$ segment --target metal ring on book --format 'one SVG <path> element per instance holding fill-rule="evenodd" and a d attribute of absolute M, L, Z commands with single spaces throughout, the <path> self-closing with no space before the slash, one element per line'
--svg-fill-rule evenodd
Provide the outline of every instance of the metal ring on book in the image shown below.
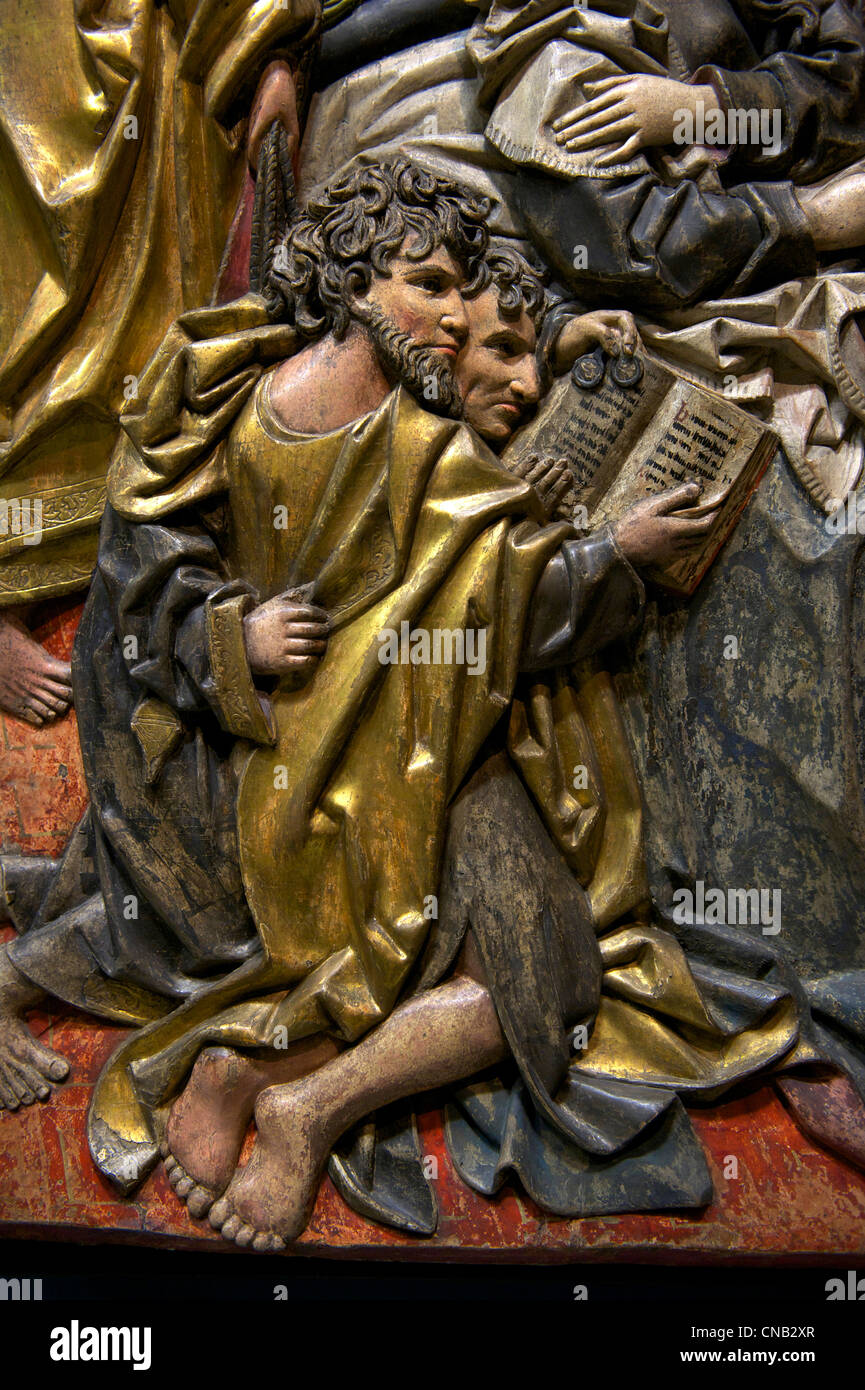
<path fill-rule="evenodd" d="M 624 388 L 636 386 L 643 376 L 643 364 L 640 357 L 621 355 L 613 359 L 611 370 L 612 379 L 619 386 Z"/>
<path fill-rule="evenodd" d="M 575 384 L 584 389 L 592 389 L 599 386 L 604 376 L 604 360 L 602 351 L 598 349 L 593 352 L 582 356 L 576 361 L 572 369 L 572 378 Z"/>

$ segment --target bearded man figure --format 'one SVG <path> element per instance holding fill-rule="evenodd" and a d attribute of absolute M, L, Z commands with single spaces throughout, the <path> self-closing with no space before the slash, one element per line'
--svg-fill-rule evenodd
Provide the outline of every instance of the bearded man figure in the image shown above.
<path fill-rule="evenodd" d="M 34 1043 L 19 1016 L 43 991 L 121 1022 L 152 1020 L 261 949 L 242 885 L 237 849 L 235 747 L 239 738 L 268 746 L 277 736 L 268 694 L 277 679 L 308 677 L 321 655 L 327 627 L 323 610 L 298 598 L 297 586 L 337 538 L 347 544 L 354 516 L 364 517 L 363 470 L 347 466 L 355 452 L 367 459 L 368 474 L 391 424 L 385 410 L 369 433 L 332 433 L 388 403 L 419 414 L 411 397 L 390 388 L 403 371 L 418 387 L 424 368 L 441 403 L 456 411 L 452 365 L 467 330 L 457 284 L 479 267 L 485 244 L 481 209 L 450 186 L 404 164 L 368 179 L 350 178 L 296 228 L 291 324 L 273 321 L 259 296 L 182 317 L 170 331 L 142 381 L 144 408 L 125 419 L 101 541 L 99 567 L 77 638 L 75 669 L 81 700 L 80 731 L 92 804 L 58 866 L 36 858 L 3 860 L 4 895 L 21 935 L 3 955 L 0 985 L 0 1099 L 9 1108 L 33 1099 L 65 1073 L 65 1064 Z M 383 583 L 385 532 L 375 516 L 349 547 L 361 590 Z M 344 486 L 360 488 L 329 517 L 324 494 L 333 459 L 343 458 Z M 334 577 L 322 588 L 337 618 L 351 598 L 351 584 Z M 400 324 L 392 325 L 378 300 L 395 286 L 407 305 Z M 371 292 L 347 311 L 341 291 L 350 269 L 354 287 Z M 411 235 L 420 239 L 420 258 L 393 257 Z M 395 262 L 393 279 L 374 273 L 373 260 Z M 311 243 L 330 218 L 325 255 Z M 308 510 L 316 505 L 322 533 L 317 537 Z M 330 245 L 348 239 L 341 259 Z"/>
<path fill-rule="evenodd" d="M 672 512 L 690 499 L 687 487 L 635 506 L 613 530 L 564 545 L 539 582 L 510 710 L 487 738 L 449 809 L 436 915 L 422 959 L 392 1016 L 355 1045 L 292 1083 L 268 1087 L 268 1071 L 204 1052 L 170 1120 L 169 1140 L 188 1140 L 192 1115 L 203 1130 L 213 1114 L 214 1088 L 228 1076 L 261 1094 L 255 1112 L 259 1135 L 252 1159 L 210 1211 L 210 1222 L 236 1243 L 279 1242 L 302 1228 L 328 1150 L 330 1177 L 353 1210 L 416 1235 L 433 1233 L 438 1219 L 434 1185 L 427 1180 L 412 1106 L 390 1104 L 427 1086 L 449 1084 L 463 1068 L 471 1080 L 447 1091 L 446 1131 L 450 1155 L 462 1179 L 487 1196 L 516 1176 L 540 1208 L 566 1216 L 697 1207 L 711 1199 L 712 1179 L 681 1099 L 715 1094 L 784 1055 L 795 1032 L 794 1009 L 782 982 L 753 978 L 755 961 L 718 936 L 681 943 L 651 922 L 641 850 L 641 800 L 611 678 L 594 656 L 628 627 L 627 607 L 609 586 L 588 584 L 564 663 L 553 577 L 559 564 L 600 576 L 610 546 L 637 567 L 691 539 L 686 523 Z M 465 420 L 493 451 L 502 451 L 538 400 L 545 376 L 567 370 L 578 355 L 599 343 L 612 353 L 633 353 L 639 342 L 633 318 L 623 311 L 555 312 L 536 272 L 516 249 L 500 244 L 486 255 L 490 283 L 464 298 L 470 333 L 455 366 Z M 560 460 L 528 459 L 523 467 L 552 518 L 571 479 Z M 202 1193 L 173 1161 L 169 1156 L 171 1183 L 201 1211 Z M 580 767 L 587 777 L 580 792 L 570 778 Z M 708 965 L 717 994 L 702 989 Z M 747 998 L 747 1024 L 734 1002 Z"/>

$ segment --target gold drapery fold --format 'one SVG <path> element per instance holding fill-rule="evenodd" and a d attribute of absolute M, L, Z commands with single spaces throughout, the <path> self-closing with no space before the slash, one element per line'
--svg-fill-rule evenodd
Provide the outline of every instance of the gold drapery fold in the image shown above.
<path fill-rule="evenodd" d="M 53 596 L 84 586 L 94 563 L 107 469 L 117 431 L 117 414 L 135 398 L 137 379 L 171 321 L 186 309 L 209 301 L 245 174 L 244 107 L 270 58 L 300 53 L 312 43 L 319 27 L 319 0 L 292 0 L 287 6 L 244 0 L 107 0 L 96 19 L 69 0 L 40 0 L 39 6 L 10 1 L 4 8 L 0 47 L 0 241 L 7 255 L 0 296 L 0 502 L 25 499 L 42 507 L 43 541 L 35 547 L 20 535 L 5 535 L 0 550 L 0 606 Z"/>
<path fill-rule="evenodd" d="M 795 1044 L 798 1032 L 798 1013 L 794 999 L 780 987 L 767 987 L 762 1015 L 750 1025 L 726 1021 L 712 1009 L 710 997 L 699 985 L 678 942 L 666 931 L 631 923 L 607 933 L 599 942 L 604 968 L 601 1004 L 588 1044 L 571 1066 L 580 1073 L 671 1088 L 708 1097 L 778 1059 Z"/>
<path fill-rule="evenodd" d="M 108 483 L 108 499 L 115 510 L 131 521 L 154 521 L 180 508 L 198 504 L 228 486 L 224 439 L 266 368 L 292 354 L 297 344 L 296 333 L 285 324 L 270 324 L 263 299 L 253 293 L 227 305 L 195 310 L 180 317 L 169 329 L 141 380 L 141 407 L 124 413 Z"/>
<path fill-rule="evenodd" d="M 649 893 L 643 856 L 641 795 L 612 680 L 592 659 L 569 671 L 564 669 L 533 681 L 513 702 L 508 733 L 508 751 L 535 800 L 549 833 L 587 894 L 599 931 L 628 914 L 647 914 Z"/>

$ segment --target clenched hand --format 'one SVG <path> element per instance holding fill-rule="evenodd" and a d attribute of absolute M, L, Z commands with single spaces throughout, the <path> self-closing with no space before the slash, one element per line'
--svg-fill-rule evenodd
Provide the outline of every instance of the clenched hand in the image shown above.
<path fill-rule="evenodd" d="M 324 609 L 299 599 L 297 590 L 290 590 L 260 605 L 244 618 L 244 638 L 248 662 L 253 674 L 283 676 L 293 675 L 302 685 L 311 678 L 326 650 L 330 627 L 328 616 Z"/>
<path fill-rule="evenodd" d="M 556 373 L 560 374 L 569 369 L 577 358 L 599 344 L 610 356 L 633 356 L 641 342 L 635 320 L 629 312 L 622 310 L 597 310 L 573 317 L 564 324 L 556 339 L 553 352 L 553 365 Z"/>

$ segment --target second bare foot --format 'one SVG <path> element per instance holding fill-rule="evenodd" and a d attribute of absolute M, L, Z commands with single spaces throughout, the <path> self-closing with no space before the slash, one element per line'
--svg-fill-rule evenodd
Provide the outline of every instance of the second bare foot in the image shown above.
<path fill-rule="evenodd" d="M 217 1047 L 205 1049 L 199 1056 L 186 1087 L 172 1108 L 167 1128 L 164 1149 L 166 1171 L 177 1196 L 186 1201 L 192 1216 L 204 1217 L 212 1203 L 226 1188 L 236 1168 L 246 1131 L 251 1121 L 257 1088 L 255 1084 L 253 1064 L 237 1052 Z"/>
<path fill-rule="evenodd" d="M 64 716 L 71 706 L 73 696 L 70 664 L 53 657 L 33 638 L 21 620 L 10 613 L 0 613 L 0 708 L 34 725 L 40 726 Z"/>
<path fill-rule="evenodd" d="M 47 1098 L 53 1086 L 68 1075 L 69 1064 L 58 1054 L 37 1041 L 33 1036 L 25 1020 L 26 1012 L 41 1002 L 44 996 L 11 964 L 5 947 L 0 947 L 0 1109 L 16 1110 L 20 1107 Z"/>

